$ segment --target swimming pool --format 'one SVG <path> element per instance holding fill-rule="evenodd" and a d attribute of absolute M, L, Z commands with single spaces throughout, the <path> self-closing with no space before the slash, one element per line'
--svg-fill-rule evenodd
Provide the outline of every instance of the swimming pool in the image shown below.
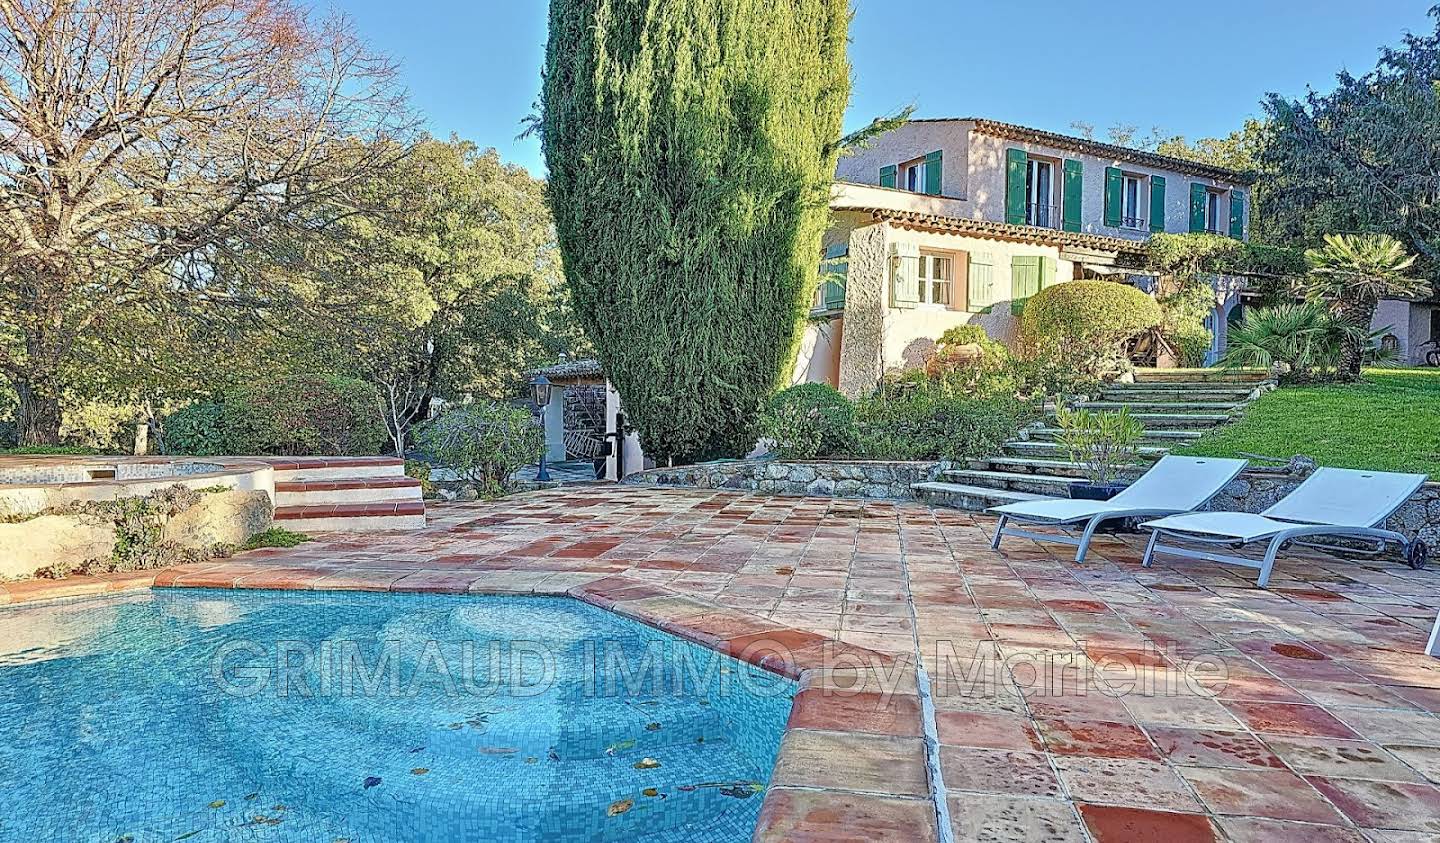
<path fill-rule="evenodd" d="M 710 843 L 750 840 L 795 690 L 792 682 L 577 601 L 564 599 L 336 593 L 157 590 L 132 597 L 0 610 L 0 841 L 351 841 L 641 840 Z"/>

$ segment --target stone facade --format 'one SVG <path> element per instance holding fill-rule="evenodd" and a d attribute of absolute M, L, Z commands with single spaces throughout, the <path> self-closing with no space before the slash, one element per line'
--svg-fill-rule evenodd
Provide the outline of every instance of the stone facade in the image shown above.
<path fill-rule="evenodd" d="M 164 527 L 164 538 L 185 547 L 200 550 L 219 544 L 236 545 L 242 544 L 252 536 L 269 528 L 272 524 L 273 508 L 269 495 L 263 491 L 232 491 L 203 494 L 198 503 L 172 517 Z"/>
<path fill-rule="evenodd" d="M 912 500 L 911 484 L 932 480 L 942 467 L 940 462 L 812 461 L 747 460 L 742 461 L 653 469 L 630 476 L 625 482 L 638 485 L 675 486 L 708 489 L 729 489 L 779 495 L 803 495 L 846 498 Z"/>
<path fill-rule="evenodd" d="M 21 522 L 0 524 L 0 580 L 29 578 L 37 570 L 61 562 L 109 556 L 117 538 L 113 525 L 77 515 L 45 515 Z"/>

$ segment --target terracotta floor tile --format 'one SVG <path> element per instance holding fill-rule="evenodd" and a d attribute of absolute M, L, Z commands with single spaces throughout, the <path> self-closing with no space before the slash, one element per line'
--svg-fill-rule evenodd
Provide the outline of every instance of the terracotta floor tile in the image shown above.
<path fill-rule="evenodd" d="M 1259 818 L 1221 817 L 1217 822 L 1233 843 L 1365 843 L 1366 838 L 1358 830 L 1344 826 L 1322 825 Z"/>
<path fill-rule="evenodd" d="M 1042 753 L 952 746 L 941 746 L 942 773 L 947 791 L 953 794 L 963 791 L 1030 796 L 1059 797 L 1061 793 L 1057 777 L 1046 755 Z"/>
<path fill-rule="evenodd" d="M 825 688 L 814 688 L 800 692 L 794 699 L 787 727 L 791 729 L 816 729 L 914 737 L 923 735 L 919 697 L 907 695 L 886 695 L 879 692 L 837 695 Z"/>
<path fill-rule="evenodd" d="M 1219 838 L 1211 821 L 1202 814 L 1181 813 L 1144 809 L 1088 804 L 1078 806 L 1082 818 L 1096 843 L 1211 843 Z"/>
<path fill-rule="evenodd" d="M 1022 798 L 989 794 L 968 793 L 951 796 L 947 801 L 955 841 L 986 841 L 990 843 L 1084 843 L 1085 835 L 1072 805 L 1065 800 Z"/>
<path fill-rule="evenodd" d="M 1266 741 L 1271 749 L 1293 769 L 1300 774 L 1316 774 L 1331 777 L 1395 781 L 1424 782 L 1425 778 L 1380 746 L 1365 741 L 1347 741 L 1325 738 L 1284 738 L 1271 736 Z"/>
<path fill-rule="evenodd" d="M 1344 824 L 1344 819 L 1327 801 L 1314 792 L 1303 779 L 1287 770 L 1245 770 L 1192 767 L 1180 767 L 1181 774 L 1195 789 L 1210 810 L 1215 813 L 1252 816 L 1328 824 Z"/>
<path fill-rule="evenodd" d="M 1168 765 L 1155 761 L 1074 756 L 1054 756 L 1053 760 L 1066 787 L 1075 801 L 1130 807 L 1193 813 L 1201 811 L 1202 807 L 1186 784 Z"/>
<path fill-rule="evenodd" d="M 936 719 L 940 743 L 948 745 L 1026 751 L 1038 750 L 1042 748 L 1040 740 L 1029 719 L 1023 715 L 996 713 L 981 713 L 954 711 L 936 711 Z"/>
<path fill-rule="evenodd" d="M 1345 815 L 1362 827 L 1423 831 L 1440 836 L 1440 789 L 1432 785 L 1373 781 L 1311 776 L 1307 780 L 1343 811 Z"/>
<path fill-rule="evenodd" d="M 1226 707 L 1251 729 L 1257 732 L 1299 736 L 1325 736 L 1346 739 L 1353 739 L 1361 737 L 1322 707 L 1311 705 L 1296 705 L 1281 703 L 1231 700 L 1225 702 Z"/>
<path fill-rule="evenodd" d="M 1084 720 L 1055 720 L 1041 719 L 1036 724 L 1048 751 L 1055 754 L 1155 760 L 1159 762 L 1160 756 L 1141 729 L 1130 723 Z"/>
<path fill-rule="evenodd" d="M 803 730 L 791 730 L 785 735 L 771 779 L 772 785 L 854 790 L 900 796 L 923 797 L 929 793 L 923 742 L 916 738 L 895 738 L 850 733 Z"/>
<path fill-rule="evenodd" d="M 1240 728 L 1240 723 L 1225 707 L 1215 700 L 1204 696 L 1184 695 L 1157 695 L 1149 696 L 1134 694 L 1123 698 L 1126 707 L 1136 722 L 1142 725 L 1155 725 L 1196 729 L 1212 729 L 1223 730 Z"/>
<path fill-rule="evenodd" d="M 1424 746 L 1401 744 L 1388 744 L 1383 747 L 1390 753 L 1433 783 L 1440 784 L 1440 747 Z"/>
<path fill-rule="evenodd" d="M 1243 769 L 1252 768 L 1283 769 L 1285 765 L 1278 756 L 1252 735 L 1246 732 L 1215 730 L 1194 730 L 1151 726 L 1147 730 L 1161 752 L 1173 764 L 1194 766 Z"/>
<path fill-rule="evenodd" d="M 799 843 L 930 843 L 938 839 L 935 810 L 927 800 L 883 797 L 837 791 L 809 790 L 775 787 L 767 792 L 754 837 L 756 843 L 779 841 Z"/>

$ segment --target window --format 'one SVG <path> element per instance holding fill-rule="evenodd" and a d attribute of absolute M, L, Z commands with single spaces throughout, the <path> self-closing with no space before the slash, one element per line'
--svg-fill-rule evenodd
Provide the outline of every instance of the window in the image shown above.
<path fill-rule="evenodd" d="M 1144 229 L 1146 225 L 1142 210 L 1143 186 L 1144 176 L 1126 174 L 1122 178 L 1121 205 L 1121 227 L 1129 229 Z"/>
<path fill-rule="evenodd" d="M 902 188 L 911 192 L 924 193 L 926 182 L 926 162 L 922 159 L 902 166 Z"/>
<path fill-rule="evenodd" d="M 1055 202 L 1054 181 L 1054 167 L 1051 161 L 1031 157 L 1028 162 L 1026 182 L 1026 223 L 1030 225 L 1051 228 L 1059 227 L 1059 215 Z"/>
<path fill-rule="evenodd" d="M 1205 218 L 1205 228 L 1208 233 L 1224 234 L 1221 216 L 1221 192 L 1211 190 L 1206 193 Z"/>
<path fill-rule="evenodd" d="M 812 310 L 820 312 L 844 309 L 846 284 L 848 275 L 848 243 L 833 244 L 826 248 L 819 269 L 821 279 L 812 302 Z"/>
<path fill-rule="evenodd" d="M 921 300 L 932 304 L 949 306 L 952 300 L 953 272 L 953 262 L 951 257 L 926 253 L 922 252 L 920 257 L 919 272 L 921 291 Z"/>

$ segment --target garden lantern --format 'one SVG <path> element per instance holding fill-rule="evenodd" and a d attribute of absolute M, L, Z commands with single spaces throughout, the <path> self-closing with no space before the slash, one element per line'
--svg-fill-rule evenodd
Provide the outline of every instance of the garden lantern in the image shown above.
<path fill-rule="evenodd" d="M 536 377 L 531 383 L 534 400 L 540 410 L 542 418 L 542 426 L 546 413 L 546 409 L 552 397 L 552 384 L 543 374 Z M 548 473 L 546 459 L 546 451 L 548 447 L 547 441 L 542 449 L 535 481 L 540 483 L 549 482 L 551 478 Z"/>

